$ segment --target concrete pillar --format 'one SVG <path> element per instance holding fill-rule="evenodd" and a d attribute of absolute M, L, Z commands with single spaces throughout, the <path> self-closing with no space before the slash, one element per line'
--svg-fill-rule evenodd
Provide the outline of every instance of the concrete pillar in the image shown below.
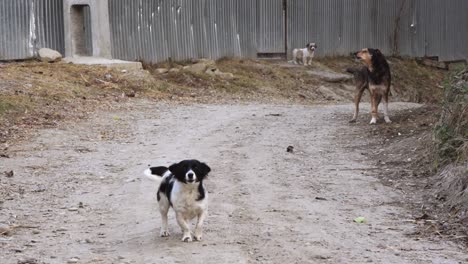
<path fill-rule="evenodd" d="M 65 56 L 68 57 L 91 55 L 95 57 L 112 58 L 111 51 L 110 31 L 108 7 L 108 0 L 64 0 L 64 19 L 65 41 Z M 83 29 L 84 23 L 82 8 L 79 6 L 85 6 L 89 6 L 91 23 L 91 34 L 87 35 Z M 92 54 L 86 54 L 86 50 L 87 44 L 92 45 Z M 91 36 L 91 40 L 87 39 Z"/>

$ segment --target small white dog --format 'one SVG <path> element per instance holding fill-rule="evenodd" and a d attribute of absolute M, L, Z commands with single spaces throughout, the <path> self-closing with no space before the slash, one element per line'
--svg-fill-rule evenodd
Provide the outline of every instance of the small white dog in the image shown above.
<path fill-rule="evenodd" d="M 312 42 L 307 44 L 306 43 L 306 48 L 298 49 L 294 49 L 293 52 L 293 62 L 296 64 L 303 64 L 304 66 L 311 65 L 317 45 L 317 44 Z"/>
<path fill-rule="evenodd" d="M 150 179 L 158 182 L 157 198 L 162 219 L 162 225 L 160 234 L 163 238 L 169 236 L 168 223 L 168 211 L 171 206 L 175 212 L 177 221 L 182 230 L 183 234 L 182 241 L 187 242 L 192 241 L 192 236 L 189 225 L 191 220 L 196 217 L 198 218 L 194 233 L 193 238 L 198 241 L 202 240 L 202 228 L 204 220 L 207 216 L 208 204 L 208 194 L 204 188 L 203 181 L 211 170 L 209 166 L 197 160 L 184 160 L 180 162 L 173 164 L 168 168 L 163 166 L 155 167 L 151 167 L 145 170 L 144 174 Z"/>

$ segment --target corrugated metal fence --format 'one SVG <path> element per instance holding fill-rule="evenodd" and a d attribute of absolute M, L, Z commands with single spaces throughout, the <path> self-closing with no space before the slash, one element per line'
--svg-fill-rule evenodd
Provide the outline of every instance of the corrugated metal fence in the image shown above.
<path fill-rule="evenodd" d="M 192 58 L 219 58 L 227 56 L 244 57 L 251 57 L 256 56 L 256 44 L 255 39 L 257 35 L 255 27 L 256 9 L 256 2 L 249 0 L 161 0 L 109 0 L 109 11 L 111 31 L 112 53 L 115 58 L 130 60 L 142 60 L 150 62 L 156 62 L 168 60 L 182 60 Z"/>
<path fill-rule="evenodd" d="M 287 25 L 288 55 L 293 47 L 302 47 L 308 42 L 313 41 L 318 43 L 317 56 L 325 56 L 346 55 L 350 52 L 366 47 L 375 47 L 381 49 L 385 54 L 404 55 L 416 57 L 429 56 L 438 56 L 441 61 L 468 59 L 468 1 L 464 0 L 323 0 L 287 0 Z"/>
<path fill-rule="evenodd" d="M 181 60 L 193 58 L 256 57 L 258 53 L 285 53 L 289 55 L 294 47 L 302 47 L 308 42 L 312 41 L 318 44 L 317 56 L 347 55 L 352 51 L 367 47 L 379 48 L 386 54 L 393 54 L 413 56 L 438 56 L 440 60 L 468 59 L 468 0 L 196 0 L 109 0 L 109 8 L 112 50 L 113 57 L 121 59 L 159 62 L 167 60 Z M 49 47 L 64 53 L 64 40 L 63 5 L 62 0 L 0 0 L 0 60 L 31 58 L 42 47 Z"/>
<path fill-rule="evenodd" d="M 63 0 L 0 0 L 0 60 L 9 60 L 30 58 L 33 57 L 39 48 L 46 47 L 60 51 L 63 55 L 64 49 L 64 34 L 63 11 Z"/>
<path fill-rule="evenodd" d="M 286 15 L 284 11 L 283 0 L 257 0 L 257 8 L 258 12 L 257 17 L 257 24 L 256 26 L 258 30 L 257 41 L 257 53 L 284 53 L 286 48 L 286 34 L 285 23 Z"/>
<path fill-rule="evenodd" d="M 217 59 L 225 56 L 254 57 L 259 53 L 286 53 L 290 56 L 292 48 L 302 47 L 308 42 L 318 42 L 317 56 L 330 56 L 345 55 L 365 47 L 375 47 L 380 49 L 386 54 L 414 56 L 438 56 L 442 60 L 468 59 L 468 0 L 277 0 L 201 0 L 197 1 L 183 0 L 110 0 L 110 9 L 113 50 L 113 54 L 116 58 L 157 62 L 169 59 L 177 60 L 203 57 Z"/>

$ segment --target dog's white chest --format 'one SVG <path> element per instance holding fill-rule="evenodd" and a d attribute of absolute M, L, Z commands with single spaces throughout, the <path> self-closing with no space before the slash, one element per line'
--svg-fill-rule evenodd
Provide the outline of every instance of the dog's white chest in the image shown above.
<path fill-rule="evenodd" d="M 182 214 L 186 219 L 192 219 L 207 209 L 207 201 L 208 195 L 206 192 L 204 199 L 200 201 L 196 201 L 199 197 L 198 185 L 188 185 L 181 183 L 175 182 L 172 192 L 171 197 L 172 204 L 175 212 Z"/>

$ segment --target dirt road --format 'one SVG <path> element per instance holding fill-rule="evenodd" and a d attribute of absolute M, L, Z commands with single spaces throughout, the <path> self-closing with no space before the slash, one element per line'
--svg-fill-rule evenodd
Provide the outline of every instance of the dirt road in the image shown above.
<path fill-rule="evenodd" d="M 210 105 L 171 106 L 167 104 L 134 100 L 128 111 L 113 113 L 99 113 L 86 122 L 63 125 L 59 128 L 40 131 L 31 143 L 10 147 L 11 158 L 0 158 L 0 171 L 14 170 L 13 178 L 1 177 L 0 221 L 14 226 L 10 236 L 0 236 L 0 263 L 9 264 L 32 257 L 40 263 L 146 263 L 459 263 L 468 261 L 466 253 L 453 244 L 417 240 L 404 235 L 413 229 L 409 213 L 399 206 L 401 197 L 398 191 L 384 186 L 374 177 L 379 171 L 374 162 L 358 148 L 369 143 L 358 125 L 350 126 L 346 121 L 352 111 L 350 105 L 340 106 Z M 210 212 L 206 224 L 204 242 L 181 243 L 181 233 L 171 211 L 169 220 L 172 237 L 159 238 L 160 217 L 156 207 L 154 183 L 142 178 L 142 171 L 149 165 L 166 165 L 185 158 L 196 158 L 208 163 L 212 169 L 207 185 L 210 195 Z M 360 225 L 352 221 L 360 215 L 368 221 Z M 391 104 L 392 109 L 417 106 L 406 104 Z M 294 146 L 294 153 L 285 152 L 288 145 Z M 363 116 L 360 124 L 368 121 Z"/>

